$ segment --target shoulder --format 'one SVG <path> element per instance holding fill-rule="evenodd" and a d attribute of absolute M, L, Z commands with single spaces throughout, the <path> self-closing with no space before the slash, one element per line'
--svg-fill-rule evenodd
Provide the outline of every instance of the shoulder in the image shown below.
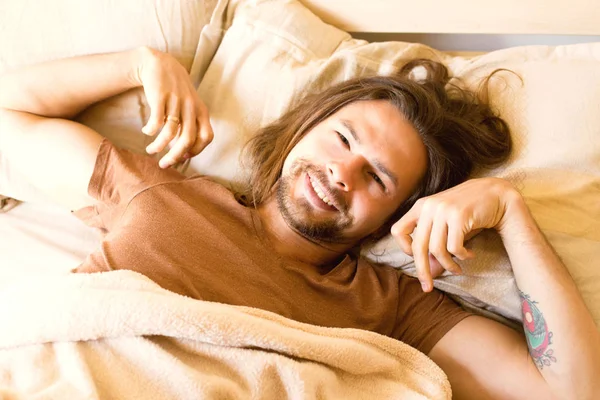
<path fill-rule="evenodd" d="M 436 289 L 427 293 L 423 291 L 419 280 L 403 273 L 398 269 L 385 264 L 375 264 L 363 259 L 361 263 L 365 268 L 369 268 L 380 277 L 386 276 L 394 278 L 395 290 L 397 294 L 396 325 L 391 336 L 396 338 L 416 348 L 427 354 L 437 342 L 456 325 L 471 314 L 463 309 L 443 292 Z"/>
<path fill-rule="evenodd" d="M 242 205 L 237 200 L 235 192 L 229 184 L 218 180 L 213 177 L 205 175 L 193 175 L 181 179 L 177 179 L 159 183 L 158 186 L 170 191 L 175 191 L 190 192 L 198 196 L 205 198 L 211 198 L 223 204 L 233 204 Z"/>

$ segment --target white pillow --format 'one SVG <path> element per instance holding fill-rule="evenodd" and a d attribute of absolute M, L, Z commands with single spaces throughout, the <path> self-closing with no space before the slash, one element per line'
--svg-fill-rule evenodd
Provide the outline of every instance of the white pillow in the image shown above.
<path fill-rule="evenodd" d="M 168 2 L 155 0 L 98 0 L 94 1 L 66 0 L 45 1 L 22 0 L 18 1 L 4 1 L 0 3 L 0 73 L 27 65 L 55 59 L 87 54 L 121 51 L 145 45 L 173 54 L 189 71 L 195 59 L 201 31 L 208 21 L 217 0 L 173 0 Z M 142 152 L 151 139 L 140 132 L 149 114 L 142 89 L 114 97 L 91 107 L 79 116 L 79 121 L 93 128 L 120 146 L 135 151 Z M 21 199 L 31 201 L 44 200 L 43 195 L 35 190 L 8 165 L 0 152 L 0 193 Z"/>
<path fill-rule="evenodd" d="M 155 0 L 97 0 L 93 1 L 67 0 L 42 1 L 32 0 L 21 0 L 19 1 L 2 1 L 0 8 L 1 22 L 0 29 L 2 40 L 0 44 L 0 72 L 43 61 L 85 54 L 91 54 L 124 50 L 143 45 L 147 45 L 173 54 L 187 69 L 191 68 L 202 27 L 208 20 L 211 10 L 206 11 L 205 7 L 214 7 L 214 0 L 201 1 L 175 0 L 167 2 Z"/>
<path fill-rule="evenodd" d="M 257 129 L 275 119 L 308 91 L 316 91 L 348 78 L 375 73 L 390 74 L 412 58 L 430 58 L 445 63 L 454 75 L 470 86 L 497 68 L 509 68 L 523 77 L 523 85 L 515 75 L 503 72 L 491 82 L 490 96 L 493 105 L 510 125 L 515 142 L 515 152 L 510 162 L 490 174 L 505 177 L 515 183 L 522 192 L 540 226 L 567 265 L 596 321 L 600 323 L 600 272 L 590 264 L 600 257 L 600 235 L 594 227 L 600 226 L 600 139 L 600 43 L 560 47 L 525 47 L 494 52 L 473 59 L 455 58 L 422 45 L 397 42 L 373 43 L 352 39 L 347 33 L 324 23 L 297 1 L 240 0 L 230 2 L 228 8 L 213 18 L 211 30 L 218 33 L 221 43 L 200 84 L 199 93 L 208 105 L 216 134 L 214 142 L 198 157 L 191 161 L 188 172 L 207 174 L 236 186 L 248 176 L 237 163 L 241 147 Z M 491 232 L 484 232 L 471 241 L 478 258 L 463 264 L 464 276 L 443 276 L 436 280 L 435 286 L 458 296 L 460 302 L 485 314 L 491 311 L 513 320 L 520 320 L 520 305 L 512 272 L 499 238 Z M 411 261 L 389 237 L 362 253 L 369 259 L 403 268 L 407 274 L 415 273 Z"/>
<path fill-rule="evenodd" d="M 451 66 L 455 75 L 467 83 L 473 84 L 480 78 L 499 68 L 509 69 L 520 76 L 523 82 L 510 73 L 502 73 L 502 79 L 494 79 L 491 89 L 491 102 L 511 127 L 516 148 L 510 161 L 502 168 L 489 174 L 507 178 L 520 190 L 540 227 L 567 266 L 596 322 L 600 325 L 600 271 L 594 267 L 594 260 L 600 256 L 600 235 L 597 229 L 600 223 L 600 121 L 597 117 L 600 111 L 600 43 L 590 44 L 553 47 L 540 46 L 516 48 L 490 53 L 470 61 L 455 60 Z M 470 244 L 479 256 L 474 260 L 462 263 L 468 274 L 464 277 L 447 275 L 437 280 L 436 287 L 459 295 L 470 302 L 514 319 L 520 318 L 520 307 L 509 262 L 497 235 L 488 232 L 483 236 L 476 237 Z M 388 250 L 388 255 L 379 260 L 393 263 L 406 257 L 389 238 L 378 246 L 375 252 Z M 404 268 L 407 273 L 415 275 L 414 264 L 405 263 Z"/>

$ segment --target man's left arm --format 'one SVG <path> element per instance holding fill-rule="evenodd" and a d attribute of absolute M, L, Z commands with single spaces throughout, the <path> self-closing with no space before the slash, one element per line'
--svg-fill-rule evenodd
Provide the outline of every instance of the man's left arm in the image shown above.
<path fill-rule="evenodd" d="M 507 182 L 500 179 L 488 178 L 470 181 L 420 202 L 393 229 L 403 247 L 414 254 L 420 280 L 429 291 L 431 286 L 431 277 L 429 273 L 428 253 L 433 254 L 447 270 L 456 271 L 458 267 L 450 257 L 466 258 L 473 255 L 464 247 L 464 236 L 474 229 L 489 228 L 497 230 L 503 241 L 510 259 L 520 293 L 523 317 L 524 337 L 497 323 L 478 317 L 466 318 L 449 331 L 433 348 L 429 356 L 447 372 L 458 398 L 553 398 L 570 398 L 579 400 L 596 398 L 600 392 L 600 334 L 575 285 L 567 270 L 539 229 L 519 193 Z M 413 240 L 405 234 L 414 232 Z"/>
<path fill-rule="evenodd" d="M 541 375 L 530 355 L 523 335 L 510 328 L 495 321 L 479 316 L 471 316 L 461 321 L 446 333 L 434 346 L 428 355 L 447 375 L 452 387 L 453 399 L 493 400 L 520 399 L 527 400 L 542 399 L 546 400 L 559 399 Z"/>

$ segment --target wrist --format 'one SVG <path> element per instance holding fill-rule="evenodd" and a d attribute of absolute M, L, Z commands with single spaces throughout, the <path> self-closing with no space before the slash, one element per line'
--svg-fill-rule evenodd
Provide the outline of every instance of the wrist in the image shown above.
<path fill-rule="evenodd" d="M 146 64 L 149 63 L 153 56 L 153 50 L 149 47 L 145 46 L 141 46 L 127 52 L 128 59 L 129 65 L 129 71 L 128 78 L 130 83 L 135 87 L 144 86 L 141 78 L 143 69 Z"/>
<path fill-rule="evenodd" d="M 503 241 L 510 238 L 515 238 L 527 233 L 536 228 L 536 224 L 522 196 L 516 189 L 513 188 L 505 193 L 504 208 L 504 214 L 500 221 L 495 228 L 501 237 Z"/>

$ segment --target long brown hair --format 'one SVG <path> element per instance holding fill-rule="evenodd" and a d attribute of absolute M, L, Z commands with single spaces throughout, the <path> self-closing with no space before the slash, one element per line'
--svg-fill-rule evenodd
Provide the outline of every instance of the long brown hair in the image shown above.
<path fill-rule="evenodd" d="M 345 106 L 356 101 L 375 100 L 385 100 L 394 105 L 413 126 L 420 136 L 426 148 L 428 156 L 428 166 L 425 174 L 414 193 L 401 205 L 388 221 L 371 239 L 379 238 L 387 232 L 393 223 L 409 210 L 418 198 L 436 193 L 461 183 L 477 168 L 486 168 L 495 166 L 508 159 L 512 146 L 509 129 L 506 123 L 491 110 L 487 100 L 488 83 L 491 75 L 484 80 L 476 92 L 471 92 L 449 83 L 450 78 L 447 68 L 442 64 L 429 60 L 420 59 L 409 62 L 395 76 L 377 76 L 357 78 L 340 83 L 317 94 L 308 95 L 276 121 L 260 130 L 247 144 L 244 149 L 245 161 L 250 168 L 250 177 L 246 191 L 238 193 L 238 198 L 248 206 L 258 206 L 270 196 L 281 175 L 284 162 L 291 150 L 312 128 Z M 410 76 L 417 66 L 424 68 L 426 75 L 423 79 L 415 79 Z"/>

